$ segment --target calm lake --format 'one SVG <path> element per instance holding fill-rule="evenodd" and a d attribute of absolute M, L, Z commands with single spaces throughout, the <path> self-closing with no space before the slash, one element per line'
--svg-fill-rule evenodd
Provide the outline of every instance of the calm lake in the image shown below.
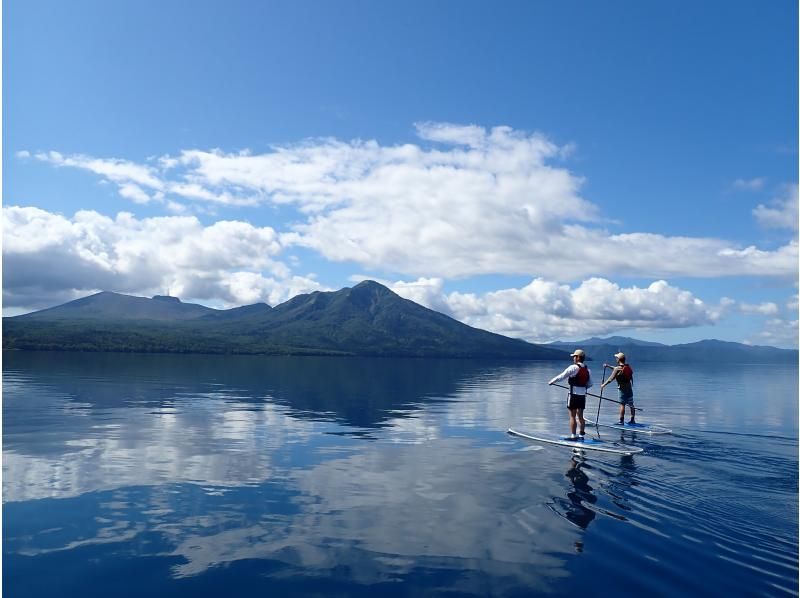
<path fill-rule="evenodd" d="M 541 384 L 570 364 L 557 362 L 500 363 L 450 360 L 242 357 L 43 353 L 3 354 L 3 590 L 9 598 L 64 596 L 364 596 L 588 594 L 697 595 L 798 595 L 798 367 L 790 365 L 635 363 L 638 420 L 672 427 L 673 435 L 653 436 L 609 430 L 601 436 L 645 448 L 633 457 L 597 454 L 574 455 L 569 448 L 537 445 L 505 434 L 508 428 L 568 433 L 564 391 Z M 600 421 L 616 419 L 616 406 L 604 403 Z M 591 366 L 599 391 L 602 355 Z M 595 416 L 598 402 L 590 398 L 586 413 Z"/>

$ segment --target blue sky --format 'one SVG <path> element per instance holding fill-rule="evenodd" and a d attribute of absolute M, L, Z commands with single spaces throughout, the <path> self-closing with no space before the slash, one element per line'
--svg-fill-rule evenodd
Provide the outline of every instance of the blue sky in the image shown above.
<path fill-rule="evenodd" d="M 184 299 L 221 307 L 257 301 L 280 302 L 300 292 L 342 288 L 366 277 L 381 280 L 397 292 L 476 326 L 535 341 L 622 334 L 673 343 L 711 337 L 789 347 L 797 344 L 797 5 L 791 2 L 330 2 L 11 2 L 3 3 L 3 92 L 4 314 L 26 312 L 104 289 L 146 296 L 169 288 Z"/>

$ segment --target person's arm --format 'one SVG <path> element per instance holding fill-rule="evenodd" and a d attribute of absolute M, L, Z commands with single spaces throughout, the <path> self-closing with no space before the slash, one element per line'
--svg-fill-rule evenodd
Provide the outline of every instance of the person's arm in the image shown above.
<path fill-rule="evenodd" d="M 606 385 L 607 385 L 612 381 L 615 379 L 619 372 L 621 372 L 622 368 L 618 366 L 613 368 L 612 372 L 608 379 L 603 383 L 601 385 L 601 389 L 604 389 Z"/>
<path fill-rule="evenodd" d="M 573 364 L 565 369 L 562 373 L 556 376 L 549 381 L 548 384 L 552 385 L 569 377 L 574 375 L 577 371 L 578 366 Z"/>

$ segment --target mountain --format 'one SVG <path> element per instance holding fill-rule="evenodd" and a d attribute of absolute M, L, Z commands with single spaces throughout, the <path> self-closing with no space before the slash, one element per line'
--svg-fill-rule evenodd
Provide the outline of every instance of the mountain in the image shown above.
<path fill-rule="evenodd" d="M 372 281 L 365 281 L 352 288 L 347 288 L 334 292 L 317 292 L 298 296 L 276 307 L 267 315 L 259 320 L 253 319 L 246 323 L 251 333 L 271 338 L 276 344 L 298 346 L 360 354 L 421 356 L 440 355 L 455 356 L 528 358 L 535 359 L 564 358 L 564 352 L 538 346 L 471 327 L 438 312 L 431 310 L 399 296 L 384 286 Z"/>
<path fill-rule="evenodd" d="M 606 338 L 593 337 L 577 342 L 582 346 L 615 345 L 617 344 L 631 346 L 668 346 L 661 343 L 640 340 L 632 338 L 619 336 L 613 336 Z M 574 344 L 574 343 L 559 341 L 548 343 L 548 345 L 553 345 L 564 346 Z"/>
<path fill-rule="evenodd" d="M 242 306 L 225 310 L 211 310 L 211 312 L 201 316 L 201 320 L 221 321 L 242 320 L 269 312 L 273 308 L 265 303 L 258 303 L 250 305 Z"/>
<path fill-rule="evenodd" d="M 504 358 L 519 359 L 567 359 L 566 353 L 556 348 L 540 346 L 474 328 L 403 298 L 376 282 L 366 281 L 354 287 L 332 292 L 316 292 L 297 296 L 273 308 L 263 304 L 227 310 L 217 310 L 180 302 L 174 298 L 149 299 L 102 293 L 40 312 L 4 319 L 3 345 L 5 349 L 164 352 L 363 355 L 384 356 Z"/>
<path fill-rule="evenodd" d="M 581 341 L 569 342 L 557 341 L 546 346 L 572 351 L 576 348 L 585 348 L 588 359 L 599 362 L 614 363 L 614 353 L 623 352 L 630 363 L 638 361 L 697 361 L 702 362 L 723 361 L 741 363 L 798 363 L 798 351 L 765 346 L 757 346 L 711 339 L 690 343 L 675 345 L 666 345 L 617 336 L 604 339 L 595 337 Z"/>
<path fill-rule="evenodd" d="M 152 320 L 166 321 L 193 319 L 220 311 L 197 304 L 185 304 L 175 297 L 157 295 L 150 299 L 109 292 L 101 292 L 62 305 L 15 317 L 19 320 Z"/>

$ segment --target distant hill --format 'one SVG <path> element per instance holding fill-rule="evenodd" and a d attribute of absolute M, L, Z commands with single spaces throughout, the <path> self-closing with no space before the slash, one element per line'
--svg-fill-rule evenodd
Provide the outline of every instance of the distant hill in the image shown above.
<path fill-rule="evenodd" d="M 687 344 L 669 345 L 648 342 L 619 336 L 602 339 L 594 337 L 580 341 L 570 342 L 560 341 L 546 345 L 571 351 L 577 348 L 585 348 L 589 359 L 598 362 L 614 363 L 614 353 L 624 352 L 629 362 L 640 361 L 723 361 L 741 363 L 789 363 L 798 361 L 798 351 L 765 346 L 756 346 L 710 339 Z"/>
<path fill-rule="evenodd" d="M 175 297 L 157 295 L 150 299 L 109 292 L 100 292 L 65 304 L 16 317 L 14 320 L 138 320 L 142 319 L 164 321 L 193 319 L 222 311 L 195 304 L 185 304 Z"/>
<path fill-rule="evenodd" d="M 102 293 L 31 314 L 4 319 L 4 349 L 103 351 L 354 355 L 434 357 L 469 357 L 519 359 L 566 359 L 567 355 L 561 349 L 540 346 L 474 328 L 403 298 L 376 282 L 365 281 L 352 288 L 300 295 L 274 308 L 261 304 L 228 310 L 218 310 L 181 302 L 174 298 L 155 297 L 151 299 L 108 293 Z"/>
<path fill-rule="evenodd" d="M 614 336 L 606 338 L 593 337 L 577 342 L 583 346 L 597 346 L 623 344 L 629 346 L 658 346 L 662 347 L 667 345 L 660 343 L 640 340 L 632 338 L 619 336 Z M 558 341 L 547 344 L 552 345 L 564 346 L 574 344 L 574 343 Z"/>

